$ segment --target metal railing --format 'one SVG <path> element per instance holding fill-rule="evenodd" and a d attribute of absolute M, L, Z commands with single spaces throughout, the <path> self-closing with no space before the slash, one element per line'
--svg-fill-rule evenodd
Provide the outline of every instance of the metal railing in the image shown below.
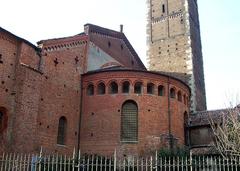
<path fill-rule="evenodd" d="M 59 155 L 45 155 L 41 152 L 40 154 L 35 155 L 13 154 L 4 154 L 0 156 L 0 171 L 121 171 L 186 171 L 240 171 L 240 158 L 233 158 L 225 159 L 220 156 L 192 156 L 192 155 L 185 157 L 159 157 L 157 153 L 153 156 L 141 158 L 137 157 L 130 156 L 122 158 L 118 158 L 116 151 L 115 151 L 113 156 L 109 157 L 100 156 L 92 155 L 80 155 L 80 151 L 77 157 L 74 151 L 73 156 Z"/>

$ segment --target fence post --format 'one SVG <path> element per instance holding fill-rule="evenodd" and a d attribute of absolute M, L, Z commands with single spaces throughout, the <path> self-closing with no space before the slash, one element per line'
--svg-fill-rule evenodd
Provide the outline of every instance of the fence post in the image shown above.
<path fill-rule="evenodd" d="M 158 154 L 156 149 L 155 158 L 155 170 L 158 171 Z"/>
<path fill-rule="evenodd" d="M 115 148 L 114 155 L 114 171 L 116 171 L 117 158 L 116 154 L 116 150 Z"/>
<path fill-rule="evenodd" d="M 193 170 L 192 165 L 192 151 L 190 151 L 190 171 L 192 171 Z"/>
<path fill-rule="evenodd" d="M 38 162 L 39 164 L 39 168 L 38 166 L 39 171 L 41 171 L 41 164 L 43 149 L 42 151 L 42 146 L 41 146 L 40 150 L 39 159 L 37 156 L 36 167 Z"/>
<path fill-rule="evenodd" d="M 75 146 L 73 150 L 72 164 L 72 171 L 74 171 L 75 165 Z"/>

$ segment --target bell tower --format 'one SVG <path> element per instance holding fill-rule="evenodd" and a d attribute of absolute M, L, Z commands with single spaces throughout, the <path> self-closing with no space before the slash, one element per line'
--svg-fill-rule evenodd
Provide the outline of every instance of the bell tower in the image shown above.
<path fill-rule="evenodd" d="M 148 0 L 148 27 L 147 25 L 148 58 L 149 70 L 160 71 L 179 76 L 188 84 L 191 89 L 191 96 L 190 101 L 191 107 L 191 111 L 197 111 L 206 110 L 206 102 L 205 87 L 202 52 L 201 44 L 200 31 L 197 0 Z"/>

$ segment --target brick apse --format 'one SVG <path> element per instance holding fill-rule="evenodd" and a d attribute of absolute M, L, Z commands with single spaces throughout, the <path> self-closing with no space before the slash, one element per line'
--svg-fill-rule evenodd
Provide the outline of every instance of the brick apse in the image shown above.
<path fill-rule="evenodd" d="M 87 153 L 110 154 L 115 148 L 123 154 L 131 153 L 138 154 L 143 154 L 162 146 L 183 145 L 186 140 L 184 133 L 184 123 L 189 113 L 189 107 L 190 89 L 184 82 L 177 78 L 163 73 L 147 71 L 137 54 L 122 31 L 122 26 L 120 32 L 111 30 L 87 23 L 84 27 L 84 32 L 74 36 L 62 38 L 38 41 L 38 47 L 0 27 L 0 128 L 0 152 L 8 151 L 13 152 L 38 152 L 41 146 L 46 153 L 60 153 L 71 154 L 74 147 L 80 147 L 82 151 Z"/>

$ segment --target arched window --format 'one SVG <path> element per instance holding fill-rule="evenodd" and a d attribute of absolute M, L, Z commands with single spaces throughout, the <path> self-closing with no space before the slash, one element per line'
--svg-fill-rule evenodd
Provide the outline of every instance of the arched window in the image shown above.
<path fill-rule="evenodd" d="M 171 88 L 170 91 L 170 96 L 171 98 L 175 98 L 176 97 L 176 93 L 174 88 Z"/>
<path fill-rule="evenodd" d="M 118 84 L 116 82 L 112 82 L 110 83 L 109 92 L 111 94 L 117 94 L 118 92 Z"/>
<path fill-rule="evenodd" d="M 150 94 L 154 94 L 154 84 L 152 83 L 148 83 L 147 86 L 147 93 Z"/>
<path fill-rule="evenodd" d="M 164 86 L 160 85 L 159 87 L 158 85 L 158 96 L 164 96 Z"/>
<path fill-rule="evenodd" d="M 186 97 L 185 93 L 183 97 L 184 103 L 186 106 Z"/>
<path fill-rule="evenodd" d="M 7 118 L 8 120 L 7 116 L 7 112 L 6 108 L 2 107 L 0 107 L 0 135 L 4 130 L 5 129 L 7 128 Z"/>
<path fill-rule="evenodd" d="M 130 101 L 126 101 L 122 106 L 121 121 L 121 141 L 124 142 L 137 142 L 138 140 L 138 109 L 137 105 L 134 101 L 128 100 Z"/>
<path fill-rule="evenodd" d="M 87 95 L 91 96 L 94 95 L 94 86 L 95 85 L 92 84 L 88 85 L 87 90 Z"/>
<path fill-rule="evenodd" d="M 4 125 L 3 120 L 4 115 L 2 111 L 0 111 L 0 134 L 3 128 L 3 123 Z"/>
<path fill-rule="evenodd" d="M 182 95 L 181 90 L 180 92 L 179 90 L 177 95 L 178 101 L 182 102 Z"/>
<path fill-rule="evenodd" d="M 186 111 L 184 114 L 184 139 L 185 145 L 189 145 L 189 140 L 188 125 L 188 115 Z"/>
<path fill-rule="evenodd" d="M 142 92 L 142 83 L 140 82 L 136 82 L 134 86 L 134 93 L 139 94 L 143 93 Z"/>
<path fill-rule="evenodd" d="M 99 83 L 98 86 L 98 94 L 103 95 L 101 94 L 105 94 L 105 84 L 103 83 Z"/>
<path fill-rule="evenodd" d="M 67 121 L 65 117 L 63 115 L 59 120 L 58 129 L 57 144 L 62 145 L 66 144 L 65 143 L 66 137 L 66 135 Z"/>
<path fill-rule="evenodd" d="M 124 81 L 126 82 L 123 82 L 122 87 L 122 93 L 129 93 L 130 89 L 130 83 L 128 81 Z"/>

